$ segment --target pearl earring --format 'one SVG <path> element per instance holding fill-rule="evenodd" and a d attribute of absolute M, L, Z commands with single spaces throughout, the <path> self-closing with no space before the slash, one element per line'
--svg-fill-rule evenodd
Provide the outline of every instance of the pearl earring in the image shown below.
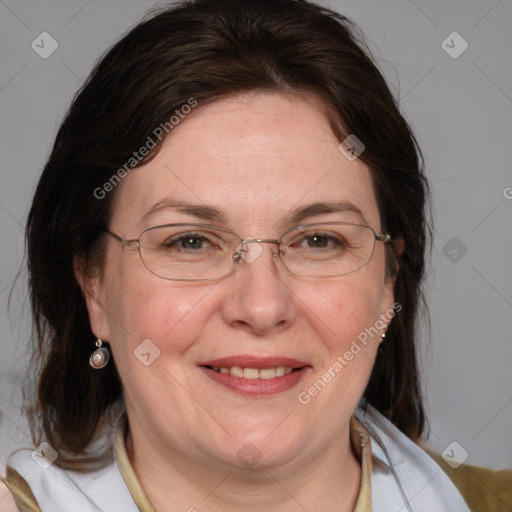
<path fill-rule="evenodd" d="M 102 340 L 98 338 L 95 344 L 97 348 L 91 355 L 89 361 L 90 366 L 95 369 L 101 369 L 105 367 L 108 363 L 110 358 L 109 350 L 105 347 L 102 346 Z"/>

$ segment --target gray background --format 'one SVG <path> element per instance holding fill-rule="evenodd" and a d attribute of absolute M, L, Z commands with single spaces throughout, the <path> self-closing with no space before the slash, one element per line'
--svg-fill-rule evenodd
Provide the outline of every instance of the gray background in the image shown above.
<path fill-rule="evenodd" d="M 433 190 L 436 233 L 427 290 L 432 316 L 431 338 L 421 351 L 428 411 L 431 422 L 429 444 L 440 452 L 456 440 L 451 456 L 470 464 L 512 468 L 512 257 L 512 56 L 512 3 L 508 0 L 365 0 L 353 1 L 321 2 L 356 20 L 365 34 L 376 59 L 400 101 L 401 107 L 414 129 L 426 158 L 426 170 Z M 20 414 L 20 387 L 27 358 L 26 343 L 30 333 L 23 274 L 15 288 L 9 313 L 7 309 L 8 295 L 23 258 L 23 228 L 36 181 L 51 148 L 59 124 L 71 98 L 101 52 L 130 27 L 155 3 L 132 0 L 0 0 L 0 324 L 2 349 L 0 367 L 0 466 L 9 450 L 27 440 L 27 429 Z M 42 32 L 49 32 L 60 46 L 48 59 L 42 59 L 30 46 Z M 441 44 L 455 30 L 470 46 L 457 58 L 450 57 Z M 452 52 L 460 52 L 462 40 L 450 37 L 443 46 Z"/>

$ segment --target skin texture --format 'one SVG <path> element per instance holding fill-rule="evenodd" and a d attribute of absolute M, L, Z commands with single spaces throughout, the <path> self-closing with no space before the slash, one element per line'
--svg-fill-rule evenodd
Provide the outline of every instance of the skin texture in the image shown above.
<path fill-rule="evenodd" d="M 315 279 L 290 275 L 272 255 L 273 245 L 262 244 L 264 251 L 253 263 L 242 263 L 232 275 L 214 282 L 192 283 L 163 280 L 151 274 L 143 265 L 137 250 L 123 250 L 119 242 L 109 238 L 101 278 L 78 276 L 87 295 L 92 328 L 95 335 L 110 344 L 122 380 L 130 427 L 126 445 L 135 471 L 153 506 L 159 510 L 188 510 L 191 506 L 200 511 L 287 511 L 354 510 L 360 483 L 360 467 L 349 446 L 349 421 L 369 379 L 381 336 L 375 336 L 306 406 L 298 403 L 298 393 L 307 390 L 350 346 L 354 338 L 394 305 L 392 281 L 385 278 L 384 244 L 377 242 L 371 262 L 358 271 L 342 277 Z M 358 159 L 350 162 L 342 153 L 323 113 L 324 107 L 318 98 L 259 92 L 226 98 L 194 110 L 173 131 L 154 160 L 134 170 L 121 183 L 109 229 L 126 239 L 137 238 L 144 229 L 158 224 L 204 220 L 166 208 L 141 222 L 143 215 L 165 197 L 213 206 L 223 211 L 227 226 L 244 238 L 277 238 L 291 226 L 282 219 L 293 208 L 320 201 L 350 201 L 363 212 L 366 222 L 349 212 L 323 214 L 305 219 L 303 223 L 335 221 L 366 223 L 380 234 L 381 226 L 369 168 Z M 210 380 L 197 366 L 200 361 L 241 354 L 293 357 L 312 366 L 300 384 L 274 396 L 244 397 Z M 160 356 L 149 366 L 142 365 L 132 351 L 148 337 L 160 349 Z M 255 446 L 262 458 L 249 469 L 236 453 L 249 442 Z"/>
<path fill-rule="evenodd" d="M 0 512 L 17 512 L 18 509 L 15 503 L 14 498 L 11 493 L 7 486 L 0 480 Z"/>

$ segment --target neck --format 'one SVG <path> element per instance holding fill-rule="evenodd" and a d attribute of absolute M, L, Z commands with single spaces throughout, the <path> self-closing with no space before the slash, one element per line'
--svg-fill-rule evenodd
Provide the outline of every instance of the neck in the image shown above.
<path fill-rule="evenodd" d="M 361 467 L 350 446 L 349 427 L 321 452 L 305 462 L 292 461 L 272 469 L 234 470 L 226 466 L 205 464 L 203 460 L 197 462 L 170 447 L 164 452 L 161 445 L 154 445 L 134 424 L 127 435 L 126 442 L 127 452 L 135 474 L 154 508 L 160 512 L 171 510 L 182 510 L 192 512 L 233 512 L 241 510 L 252 512 L 264 510 L 268 512 L 296 512 L 300 511 L 317 512 L 328 510 L 338 512 L 350 512 L 354 510 L 359 492 L 361 477 Z"/>

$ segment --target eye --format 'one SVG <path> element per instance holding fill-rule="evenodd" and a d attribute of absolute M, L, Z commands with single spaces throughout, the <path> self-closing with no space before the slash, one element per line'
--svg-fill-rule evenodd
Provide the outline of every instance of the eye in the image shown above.
<path fill-rule="evenodd" d="M 207 249 L 212 247 L 212 241 L 208 238 L 200 234 L 194 233 L 187 233 L 183 234 L 177 235 L 166 240 L 163 245 L 166 248 L 174 248 L 178 250 L 184 250 L 197 251 L 201 249 Z"/>
<path fill-rule="evenodd" d="M 292 247 L 323 248 L 335 246 L 346 246 L 346 242 L 337 235 L 330 235 L 326 233 L 314 232 L 305 234 L 291 244 Z"/>
<path fill-rule="evenodd" d="M 321 235 L 316 234 L 305 237 L 305 239 L 307 242 L 309 247 L 326 247 L 332 240 L 331 238 L 324 235 Z"/>

